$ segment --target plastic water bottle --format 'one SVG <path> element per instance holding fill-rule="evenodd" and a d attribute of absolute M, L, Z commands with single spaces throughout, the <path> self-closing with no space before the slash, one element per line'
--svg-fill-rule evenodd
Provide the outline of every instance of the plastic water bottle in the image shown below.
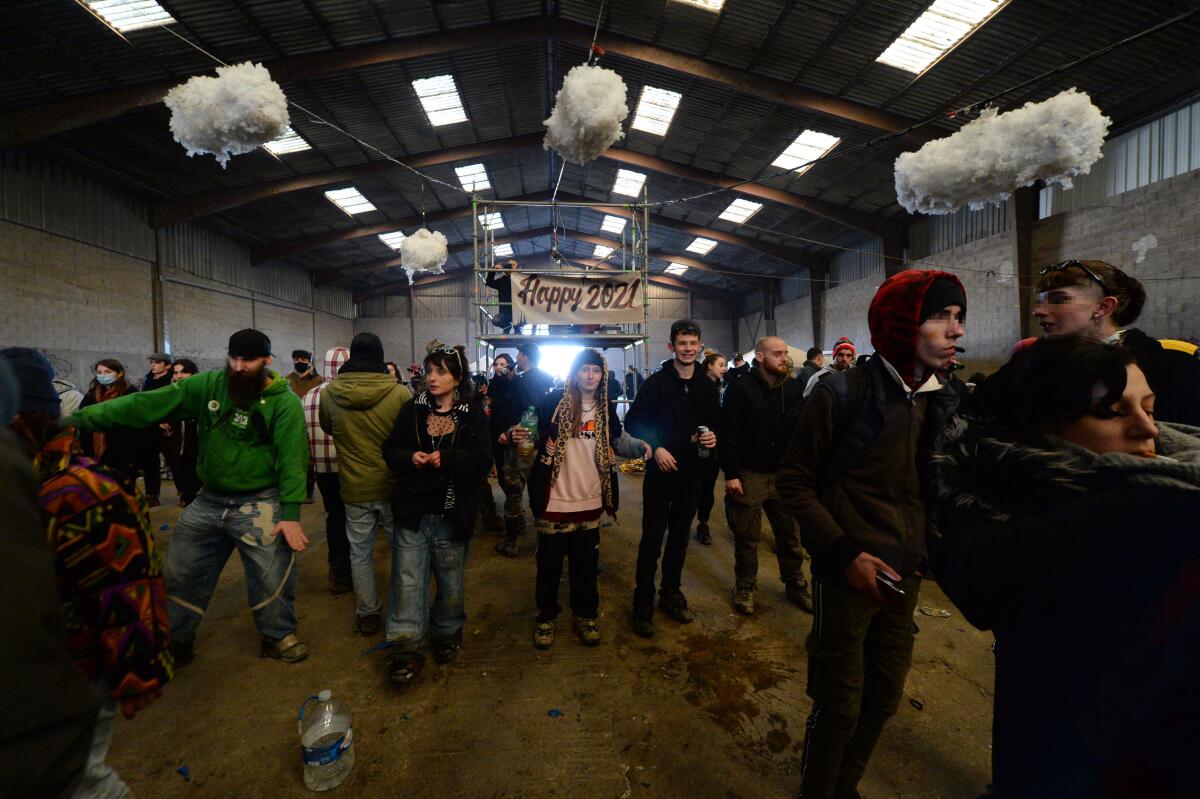
<path fill-rule="evenodd" d="M 537 415 L 534 406 L 528 406 L 521 419 L 520 426 L 529 433 L 529 437 L 518 445 L 518 456 L 521 461 L 531 463 L 536 451 L 536 444 L 538 433 Z"/>
<path fill-rule="evenodd" d="M 317 695 L 308 697 L 301 706 L 298 717 L 298 730 L 302 748 L 304 784 L 312 791 L 325 791 L 335 788 L 343 782 L 353 767 L 355 760 L 353 745 L 352 716 L 344 703 L 332 697 L 331 691 L 323 690 Z"/>

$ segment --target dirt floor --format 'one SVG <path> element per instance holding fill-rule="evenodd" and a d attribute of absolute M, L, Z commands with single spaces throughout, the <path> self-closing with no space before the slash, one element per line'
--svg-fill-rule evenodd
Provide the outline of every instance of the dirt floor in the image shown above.
<path fill-rule="evenodd" d="M 231 557 L 197 639 L 197 658 L 169 684 L 164 697 L 130 723 L 119 719 L 109 760 L 139 797 L 288 797 L 304 795 L 295 715 L 304 698 L 326 687 L 349 704 L 354 716 L 355 770 L 332 795 L 371 797 L 789 797 L 796 791 L 806 713 L 804 640 L 812 619 L 784 598 L 767 532 L 760 561 L 759 613 L 750 618 L 736 615 L 729 604 L 734 555 L 719 501 L 713 514 L 714 545 L 690 545 L 683 584 L 697 621 L 685 627 L 657 615 L 658 635 L 648 642 L 629 631 L 628 615 L 641 514 L 641 477 L 622 474 L 620 523 L 602 531 L 601 646 L 587 649 L 570 633 L 569 610 L 560 618 L 558 641 L 545 653 L 532 648 L 534 567 L 532 534 L 525 537 L 521 557 L 509 560 L 493 552 L 493 533 L 474 538 L 467 567 L 467 624 L 462 652 L 456 663 L 441 667 L 430 660 L 419 682 L 401 693 L 384 682 L 384 651 L 368 651 L 384 637 L 365 639 L 354 632 L 354 596 L 328 594 L 322 505 L 305 505 L 302 520 L 313 544 L 301 557 L 296 611 L 311 657 L 296 666 L 259 658 L 239 561 Z M 973 630 L 932 582 L 925 583 L 920 607 L 952 610 L 950 618 L 915 614 L 920 629 L 905 699 L 886 731 L 860 788 L 864 797 L 976 797 L 989 779 L 993 665 L 990 635 Z M 168 548 L 178 512 L 169 482 L 152 518 L 161 543 Z M 376 577 L 385 596 L 390 562 L 388 544 L 380 534 L 376 550 Z"/>

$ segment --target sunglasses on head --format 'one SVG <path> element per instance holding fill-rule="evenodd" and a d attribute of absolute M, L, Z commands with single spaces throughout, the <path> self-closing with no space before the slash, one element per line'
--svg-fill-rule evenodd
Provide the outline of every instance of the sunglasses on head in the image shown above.
<path fill-rule="evenodd" d="M 1073 268 L 1077 268 L 1081 270 L 1093 281 L 1100 287 L 1106 296 L 1113 294 L 1103 280 L 1091 269 L 1079 260 L 1072 259 L 1049 265 L 1043 268 L 1040 273 L 1043 276 L 1055 272 L 1062 272 Z"/>

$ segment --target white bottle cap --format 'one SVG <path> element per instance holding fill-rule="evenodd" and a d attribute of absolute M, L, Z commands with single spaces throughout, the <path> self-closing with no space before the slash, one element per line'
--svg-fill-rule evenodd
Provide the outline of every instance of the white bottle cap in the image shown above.
<path fill-rule="evenodd" d="M 317 696 L 318 700 L 322 702 L 327 702 L 331 700 L 332 694 L 329 689 L 325 689 L 320 692 Z"/>

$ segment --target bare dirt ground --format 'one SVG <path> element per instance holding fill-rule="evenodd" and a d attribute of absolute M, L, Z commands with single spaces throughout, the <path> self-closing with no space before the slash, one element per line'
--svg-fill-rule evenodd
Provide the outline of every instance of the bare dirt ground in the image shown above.
<path fill-rule="evenodd" d="M 360 797 L 703 797 L 781 799 L 795 793 L 806 714 L 804 639 L 812 619 L 785 599 L 767 533 L 760 559 L 759 613 L 749 619 L 733 613 L 729 600 L 734 556 L 720 501 L 714 511 L 712 546 L 690 545 L 683 584 L 697 619 L 683 627 L 657 614 L 658 636 L 648 641 L 634 636 L 627 622 L 641 515 L 641 477 L 621 475 L 623 505 L 618 524 L 602 531 L 601 646 L 587 649 L 571 634 L 569 610 L 560 619 L 555 647 L 543 653 L 532 648 L 534 566 L 532 533 L 525 536 L 521 558 L 510 560 L 493 553 L 493 535 L 480 533 L 472 542 L 467 569 L 467 625 L 460 659 L 443 667 L 430 660 L 418 683 L 401 693 L 384 682 L 385 652 L 367 650 L 384 639 L 354 633 L 354 594 L 328 594 L 321 503 L 305 506 L 303 520 L 313 544 L 300 558 L 297 604 L 301 636 L 312 650 L 308 661 L 293 665 L 257 658 L 257 635 L 248 612 L 241 565 L 232 557 L 197 637 L 197 659 L 174 678 L 162 699 L 131 722 L 119 720 L 109 761 L 141 797 L 303 797 L 296 714 L 304 698 L 326 687 L 348 703 L 354 715 L 355 768 L 333 795 Z M 860 788 L 865 799 L 905 797 L 976 797 L 989 779 L 993 665 L 990 635 L 972 629 L 933 583 L 924 583 L 920 606 L 952 610 L 950 618 L 915 614 L 920 631 L 902 708 L 887 728 Z M 178 513 L 168 482 L 153 521 L 166 548 Z M 376 548 L 376 577 L 385 595 L 391 553 L 381 533 Z"/>

